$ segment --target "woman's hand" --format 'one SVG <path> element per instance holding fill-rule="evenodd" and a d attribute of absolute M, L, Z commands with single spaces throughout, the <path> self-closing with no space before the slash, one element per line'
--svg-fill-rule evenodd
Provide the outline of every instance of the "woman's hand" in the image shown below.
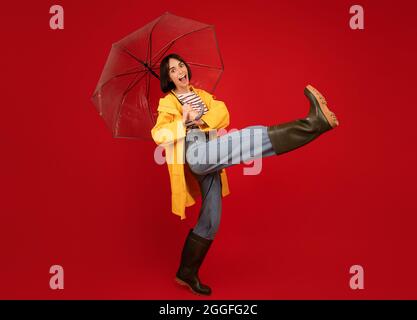
<path fill-rule="evenodd" d="M 205 124 L 206 123 L 202 120 L 201 119 L 193 121 L 194 124 L 200 126 Z"/>
<path fill-rule="evenodd" d="M 194 121 L 197 125 L 200 120 L 196 121 L 195 120 L 195 119 L 198 115 L 198 113 L 197 111 L 193 109 L 191 105 L 187 103 L 186 102 L 183 106 L 182 104 L 183 118 L 183 122 L 184 124 L 189 121 Z"/>
<path fill-rule="evenodd" d="M 186 102 L 183 106 L 182 104 L 182 108 L 183 122 L 184 124 L 190 120 L 189 118 L 190 116 L 189 114 L 192 109 L 191 105 L 187 103 Z"/>

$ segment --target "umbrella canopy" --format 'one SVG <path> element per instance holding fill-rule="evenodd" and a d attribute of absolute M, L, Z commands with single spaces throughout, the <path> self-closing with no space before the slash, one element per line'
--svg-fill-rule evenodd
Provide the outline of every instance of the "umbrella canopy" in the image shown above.
<path fill-rule="evenodd" d="M 177 53 L 189 64 L 192 71 L 191 85 L 210 92 L 214 91 L 224 69 L 215 33 L 214 26 L 177 16 L 170 13 L 166 13 L 128 36 L 113 44 L 106 63 L 92 98 L 93 102 L 102 118 L 113 133 L 113 137 L 136 138 L 151 139 L 150 131 L 156 122 L 158 103 L 163 94 L 160 88 L 159 75 L 160 63 L 164 56 L 171 53 Z"/>

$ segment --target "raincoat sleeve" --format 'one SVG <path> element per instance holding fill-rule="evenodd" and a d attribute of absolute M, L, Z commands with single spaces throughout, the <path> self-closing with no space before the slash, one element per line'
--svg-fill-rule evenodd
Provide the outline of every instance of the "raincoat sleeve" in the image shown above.
<path fill-rule="evenodd" d="M 218 129 L 225 128 L 229 125 L 230 119 L 228 110 L 224 102 L 219 100 L 216 100 L 214 96 L 209 93 L 205 91 L 202 91 L 202 95 L 204 96 L 208 109 L 209 109 L 207 113 L 201 117 L 201 121 L 202 119 L 208 128 L 213 129 Z"/>
<path fill-rule="evenodd" d="M 156 144 L 161 145 L 159 144 L 165 145 L 166 144 L 175 143 L 177 140 L 185 138 L 186 134 L 186 128 L 182 120 L 182 115 L 178 112 L 176 108 L 171 106 L 165 106 L 160 104 L 158 108 L 158 117 L 155 126 L 151 129 L 151 133 L 152 137 Z"/>

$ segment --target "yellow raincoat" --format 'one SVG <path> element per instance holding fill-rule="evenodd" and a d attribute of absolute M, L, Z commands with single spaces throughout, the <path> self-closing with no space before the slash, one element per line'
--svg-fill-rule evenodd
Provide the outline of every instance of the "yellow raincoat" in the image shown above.
<path fill-rule="evenodd" d="M 182 121 L 182 106 L 173 93 L 169 93 L 159 101 L 157 121 L 151 132 L 154 141 L 159 145 L 163 146 L 165 150 L 165 156 L 170 177 L 172 208 L 172 212 L 181 217 L 181 221 L 186 218 L 185 212 L 185 208 L 195 204 L 195 198 L 200 195 L 200 191 L 198 183 L 187 165 L 185 165 L 185 153 L 184 149 L 185 145 L 186 128 Z M 208 112 L 200 118 L 206 123 L 200 127 L 201 130 L 206 132 L 215 129 L 219 129 L 226 128 L 229 124 L 229 113 L 224 102 L 217 100 L 209 93 L 203 90 L 190 86 L 190 89 L 199 95 L 208 108 Z M 220 171 L 222 187 L 222 197 L 230 194 L 225 168 Z"/>

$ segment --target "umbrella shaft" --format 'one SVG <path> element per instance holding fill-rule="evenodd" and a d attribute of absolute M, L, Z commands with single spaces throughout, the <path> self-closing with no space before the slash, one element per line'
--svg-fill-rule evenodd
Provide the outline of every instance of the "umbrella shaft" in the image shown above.
<path fill-rule="evenodd" d="M 148 71 L 159 80 L 160 79 L 158 75 L 150 68 L 148 64 L 142 61 L 140 61 L 145 67 L 145 69 L 146 67 Z"/>

